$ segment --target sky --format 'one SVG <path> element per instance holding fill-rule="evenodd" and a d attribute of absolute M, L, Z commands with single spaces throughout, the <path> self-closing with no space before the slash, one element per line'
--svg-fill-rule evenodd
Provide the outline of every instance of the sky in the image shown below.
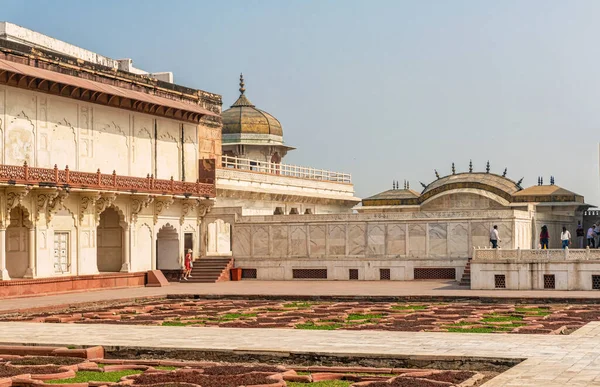
<path fill-rule="evenodd" d="M 538 176 L 543 176 L 546 185 L 554 175 L 556 184 L 585 196 L 586 202 L 600 206 L 599 149 L 600 129 L 600 1 L 508 0 L 415 0 L 411 1 L 355 0 L 270 0 L 156 1 L 152 0 L 52 1 L 0 0 L 0 18 L 115 59 L 132 58 L 135 66 L 151 72 L 172 71 L 177 84 L 222 94 L 224 110 L 238 98 L 238 74 L 244 73 L 248 98 L 259 108 L 273 114 L 283 125 L 285 142 L 298 149 L 286 155 L 285 163 L 351 173 L 357 196 L 366 197 L 391 188 L 393 180 L 409 180 L 411 188 L 421 191 L 420 181 L 427 184 L 435 179 L 434 169 L 442 175 L 450 174 L 453 161 L 458 172 L 467 170 L 471 159 L 476 171 L 484 171 L 488 159 L 493 173 L 501 174 L 507 168 L 507 177 L 517 181 L 523 177 L 523 187 L 537 184 Z"/>

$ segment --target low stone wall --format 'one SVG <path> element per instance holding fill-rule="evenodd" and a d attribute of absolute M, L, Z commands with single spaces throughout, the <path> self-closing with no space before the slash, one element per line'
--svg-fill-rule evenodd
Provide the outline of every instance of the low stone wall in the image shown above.
<path fill-rule="evenodd" d="M 471 289 L 549 290 L 589 290 L 600 289 L 600 251 L 587 249 L 543 250 L 509 250 L 475 249 L 471 266 Z"/>
<path fill-rule="evenodd" d="M 319 259 L 309 259 L 293 258 L 274 260 L 248 259 L 242 258 L 236 260 L 236 267 L 256 270 L 256 278 L 251 279 L 264 280 L 363 280 L 367 281 L 382 280 L 405 280 L 424 279 L 448 279 L 461 280 L 468 258 L 414 259 L 407 258 L 399 259 L 356 258 L 346 257 L 339 258 Z M 250 278 L 241 278 L 245 280 Z"/>
<path fill-rule="evenodd" d="M 30 296 L 77 291 L 84 291 L 94 289 L 102 289 L 132 287 L 140 287 L 146 285 L 146 272 L 138 272 L 134 273 L 122 273 L 76 276 L 60 277 L 36 279 L 0 281 L 0 298 Z"/>

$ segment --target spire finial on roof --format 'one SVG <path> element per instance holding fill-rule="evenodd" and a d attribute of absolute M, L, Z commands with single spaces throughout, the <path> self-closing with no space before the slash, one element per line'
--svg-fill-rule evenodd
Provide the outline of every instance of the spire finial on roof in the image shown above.
<path fill-rule="evenodd" d="M 507 168 L 505 168 L 505 169 L 502 176 L 505 177 L 506 177 L 507 173 Z"/>
<path fill-rule="evenodd" d="M 550 185 L 554 185 L 555 182 L 554 177 L 555 176 L 551 176 L 550 179 Z"/>
<path fill-rule="evenodd" d="M 410 189 L 410 183 L 407 179 L 406 184 L 406 189 Z"/>
<path fill-rule="evenodd" d="M 543 177 L 540 177 L 540 185 L 543 185 Z"/>
<path fill-rule="evenodd" d="M 452 162 L 452 174 L 454 175 L 456 171 L 455 170 L 455 164 L 456 163 Z"/>
<path fill-rule="evenodd" d="M 522 189 L 521 185 L 523 181 L 524 178 L 522 177 L 516 184 L 519 189 Z"/>
<path fill-rule="evenodd" d="M 240 95 L 242 95 L 244 94 L 246 89 L 245 89 L 244 85 L 245 86 L 243 75 L 243 73 L 240 73 L 240 79 L 239 86 L 240 84 L 239 92 L 240 90 Z"/>
<path fill-rule="evenodd" d="M 472 160 L 470 160 L 469 165 L 469 173 L 472 173 L 473 171 L 473 165 Z"/>
<path fill-rule="evenodd" d="M 428 186 L 422 182 L 419 182 L 422 187 L 425 188 Z"/>
<path fill-rule="evenodd" d="M 393 182 L 393 188 L 391 189 L 395 190 L 396 188 L 396 183 L 394 179 Z"/>
<path fill-rule="evenodd" d="M 490 171 L 490 163 L 488 159 L 486 166 L 486 173 L 489 173 Z"/>
<path fill-rule="evenodd" d="M 437 170 L 434 169 L 435 174 L 437 179 L 441 178 L 440 177 L 440 176 Z"/>

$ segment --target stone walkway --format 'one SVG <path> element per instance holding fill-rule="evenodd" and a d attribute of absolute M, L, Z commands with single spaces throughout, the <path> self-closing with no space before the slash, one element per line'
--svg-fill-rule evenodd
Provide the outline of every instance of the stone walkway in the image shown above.
<path fill-rule="evenodd" d="M 225 295 L 311 296 L 384 296 L 405 297 L 428 296 L 477 297 L 526 299 L 528 298 L 569 299 L 600 299 L 600 291 L 544 291 L 540 290 L 524 291 L 498 290 L 472 290 L 459 286 L 453 281 L 263 281 L 241 281 L 239 282 L 202 283 L 175 283 L 163 288 L 134 288 L 103 290 L 32 297 L 6 299 L 0 300 L 0 311 L 4 311 L 52 306 L 153 296 L 162 296 L 170 294 Z"/>
<path fill-rule="evenodd" d="M 585 386 L 600 386 L 600 322 L 592 322 L 570 336 L 479 334 L 392 332 L 372 331 L 322 331 L 255 329 L 138 326 L 119 325 L 118 329 L 113 325 L 42 324 L 38 323 L 0 323 L 0 344 L 25 344 L 70 345 L 121 347 L 201 350 L 205 351 L 268 352 L 273 354 L 295 352 L 366 355 L 381 354 L 388 356 L 419 356 L 525 358 L 523 362 L 485 384 L 485 387 L 514 386 L 574 387 Z"/>

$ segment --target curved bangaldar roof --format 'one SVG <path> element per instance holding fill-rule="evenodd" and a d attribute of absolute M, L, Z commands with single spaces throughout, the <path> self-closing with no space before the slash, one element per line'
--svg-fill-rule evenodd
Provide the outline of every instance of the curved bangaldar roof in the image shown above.
<path fill-rule="evenodd" d="M 425 199 L 447 190 L 453 189 L 470 188 L 481 189 L 492 192 L 509 200 L 517 192 L 521 190 L 519 184 L 503 176 L 487 172 L 480 173 L 474 172 L 468 172 L 449 175 L 438 179 L 434 181 L 425 187 L 421 195 Z"/>

